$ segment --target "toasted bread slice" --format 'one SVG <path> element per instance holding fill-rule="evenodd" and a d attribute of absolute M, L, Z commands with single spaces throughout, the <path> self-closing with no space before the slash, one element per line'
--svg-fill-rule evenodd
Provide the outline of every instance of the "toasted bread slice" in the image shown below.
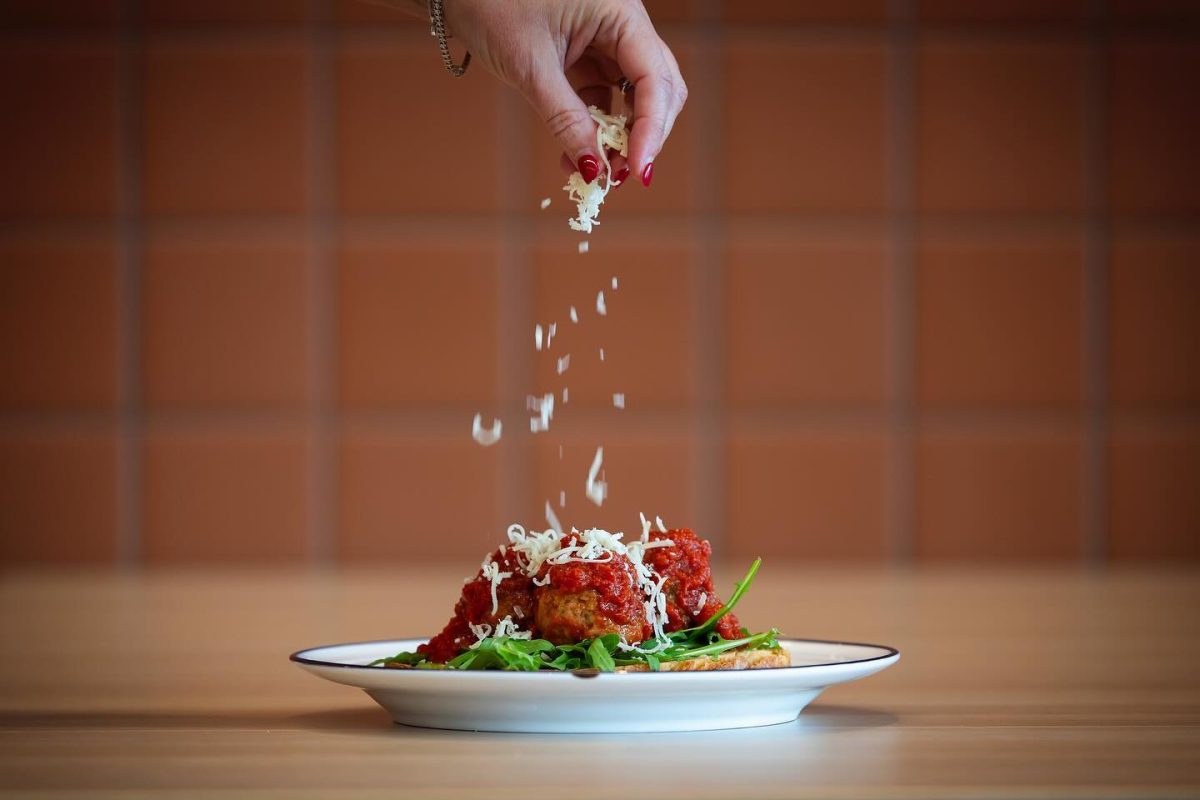
<path fill-rule="evenodd" d="M 780 647 L 775 649 L 739 650 L 729 651 L 716 656 L 707 656 L 681 661 L 667 661 L 660 664 L 659 671 L 702 671 L 760 669 L 786 667 L 791 665 L 790 655 Z M 637 664 L 618 667 L 615 672 L 645 672 L 650 670 L 647 664 Z"/>

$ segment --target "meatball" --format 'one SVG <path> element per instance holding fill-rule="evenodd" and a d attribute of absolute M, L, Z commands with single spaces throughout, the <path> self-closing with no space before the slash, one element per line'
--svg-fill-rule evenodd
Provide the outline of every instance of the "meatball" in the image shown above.
<path fill-rule="evenodd" d="M 557 644 L 573 643 L 611 633 L 618 633 L 627 643 L 639 643 L 653 634 L 646 620 L 644 604 L 633 567 L 627 559 L 615 558 L 601 561 L 576 561 L 544 567 L 541 582 L 549 582 L 537 590 L 536 629 L 542 637 Z"/>
<path fill-rule="evenodd" d="M 548 586 L 539 595 L 536 616 L 536 626 L 542 637 L 556 644 L 570 644 L 612 633 L 618 633 L 624 641 L 636 643 L 644 640 L 644 618 L 640 621 L 617 622 L 601 610 L 602 597 L 596 590 L 566 591 Z"/>
<path fill-rule="evenodd" d="M 471 629 L 471 625 L 487 625 L 494 629 L 498 622 L 508 616 L 521 628 L 528 629 L 533 619 L 535 610 L 534 587 L 530 579 L 522 572 L 512 551 L 505 548 L 492 552 L 490 562 L 496 565 L 500 573 L 512 573 L 497 583 L 494 612 L 491 579 L 485 576 L 483 568 L 464 586 L 452 618 L 441 632 L 424 645 L 419 646 L 417 651 L 425 653 L 431 662 L 444 663 L 466 650 L 477 638 Z"/>
<path fill-rule="evenodd" d="M 670 540 L 673 544 L 669 547 L 650 548 L 646 552 L 646 562 L 665 579 L 663 591 L 667 598 L 667 623 L 665 628 L 668 632 L 680 630 L 699 625 L 711 618 L 723 605 L 713 587 L 710 565 L 711 545 L 687 529 L 675 529 L 664 532 L 653 532 L 650 537 L 651 541 Z M 731 612 L 718 620 L 715 627 L 717 632 L 726 639 L 740 638 L 740 623 Z"/>

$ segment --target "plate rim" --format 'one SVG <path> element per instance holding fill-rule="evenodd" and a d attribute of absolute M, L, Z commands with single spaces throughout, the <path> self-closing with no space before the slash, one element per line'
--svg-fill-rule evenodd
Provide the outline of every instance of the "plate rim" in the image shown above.
<path fill-rule="evenodd" d="M 304 648 L 289 654 L 289 661 L 305 666 L 357 670 L 385 670 L 392 674 L 453 674 L 486 677 L 501 675 L 527 676 L 541 673 L 568 674 L 560 671 L 482 670 L 389 670 L 385 667 L 376 667 L 367 665 L 338 663 L 305 657 L 305 654 L 317 650 L 344 647 L 380 644 L 399 641 L 419 641 L 429 637 L 398 637 L 394 638 L 333 643 Z M 766 669 L 711 671 L 703 673 L 707 675 L 722 674 L 736 674 L 744 677 L 753 674 L 776 674 L 786 671 L 850 665 L 858 665 L 900 657 L 901 652 L 898 648 L 882 644 L 836 640 L 808 639 L 792 637 L 779 637 L 778 641 L 806 644 L 836 645 L 873 648 L 885 651 L 884 653 L 866 658 L 814 664 L 791 665 Z M 699 673 L 685 671 L 641 672 L 622 673 L 622 678 L 665 674 L 676 675 L 694 675 Z"/>

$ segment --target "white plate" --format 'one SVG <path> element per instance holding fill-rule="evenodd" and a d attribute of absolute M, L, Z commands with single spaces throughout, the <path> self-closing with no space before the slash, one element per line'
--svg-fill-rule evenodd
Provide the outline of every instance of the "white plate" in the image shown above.
<path fill-rule="evenodd" d="M 291 660 L 311 673 L 331 681 L 363 689 L 399 723 L 419 727 L 480 731 L 557 733 L 654 732 L 755 727 L 789 722 L 826 687 L 870 676 L 899 660 L 897 649 L 876 645 L 790 639 L 779 640 L 792 656 L 792 667 L 760 670 L 579 675 L 559 672 L 533 672 L 402 670 L 367 666 L 371 661 L 403 651 L 414 651 L 424 638 L 331 645 L 292 653 Z"/>

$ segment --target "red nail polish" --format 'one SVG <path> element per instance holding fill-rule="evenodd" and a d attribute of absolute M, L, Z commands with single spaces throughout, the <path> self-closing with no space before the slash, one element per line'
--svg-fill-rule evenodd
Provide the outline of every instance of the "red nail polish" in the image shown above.
<path fill-rule="evenodd" d="M 642 182 L 645 187 L 649 187 L 651 183 L 653 175 L 653 162 L 647 164 L 643 171 L 641 178 Z"/>
<path fill-rule="evenodd" d="M 600 165 L 598 159 L 590 155 L 585 155 L 579 158 L 578 167 L 579 171 L 585 182 L 589 184 L 593 182 L 599 174 L 600 170 Z"/>
<path fill-rule="evenodd" d="M 616 174 L 615 179 L 618 185 L 623 185 L 630 175 L 630 168 L 626 165 Z"/>

